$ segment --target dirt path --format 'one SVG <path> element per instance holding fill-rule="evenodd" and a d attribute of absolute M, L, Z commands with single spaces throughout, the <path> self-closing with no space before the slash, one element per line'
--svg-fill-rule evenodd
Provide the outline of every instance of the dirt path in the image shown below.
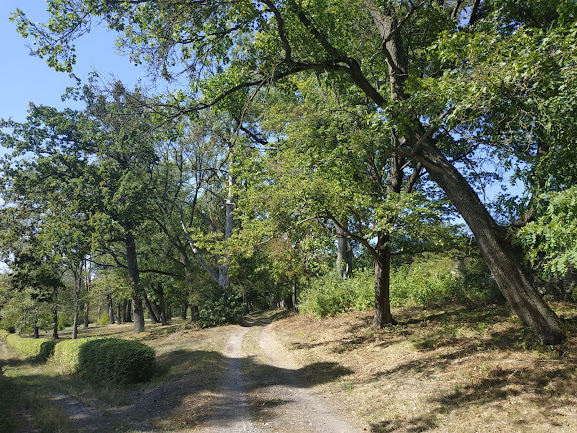
<path fill-rule="evenodd" d="M 221 350 L 222 366 L 215 370 L 203 370 L 201 374 L 184 375 L 175 380 L 145 387 L 134 391 L 129 397 L 131 404 L 119 407 L 97 408 L 64 394 L 54 394 L 47 396 L 81 432 L 125 431 L 138 432 L 253 433 L 352 433 L 363 432 L 362 428 L 355 426 L 350 414 L 338 411 L 323 397 L 312 390 L 315 383 L 307 367 L 299 367 L 291 360 L 290 353 L 276 341 L 264 318 L 264 323 L 255 323 L 250 326 L 230 327 L 230 334 L 227 342 Z M 190 412 L 196 412 L 185 425 L 176 425 L 170 420 Z M 6 357 L 5 348 L 0 344 L 0 356 Z"/>
<path fill-rule="evenodd" d="M 251 398 L 257 409 L 256 413 L 259 420 L 257 426 L 261 432 L 298 433 L 355 433 L 363 431 L 352 418 L 350 414 L 337 409 L 335 405 L 326 398 L 313 390 L 311 381 L 307 380 L 304 371 L 307 367 L 299 368 L 291 358 L 290 354 L 274 337 L 268 324 L 258 330 L 258 344 L 265 371 L 270 371 L 270 377 L 265 374 L 259 376 L 251 394 Z"/>

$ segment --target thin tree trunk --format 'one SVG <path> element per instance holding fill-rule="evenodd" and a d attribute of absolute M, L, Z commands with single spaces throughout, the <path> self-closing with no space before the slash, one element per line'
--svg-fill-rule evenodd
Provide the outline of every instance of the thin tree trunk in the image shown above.
<path fill-rule="evenodd" d="M 233 194 L 233 188 L 236 181 L 235 177 L 229 174 L 228 179 L 228 193 L 225 208 L 225 229 L 224 238 L 225 242 L 232 236 L 233 224 L 234 199 Z M 229 288 L 230 284 L 229 267 L 227 260 L 227 255 L 225 254 L 219 259 L 219 275 L 218 282 L 220 287 L 225 288 Z"/>
<path fill-rule="evenodd" d="M 298 312 L 297 299 L 297 277 L 298 276 L 294 275 L 292 281 L 292 293 L 291 295 L 292 297 L 293 311 Z"/>
<path fill-rule="evenodd" d="M 88 299 L 88 295 L 90 291 L 91 282 L 90 279 L 90 269 L 88 265 L 88 261 L 86 261 L 85 268 L 85 290 L 87 295 L 87 299 L 85 303 L 84 302 L 84 307 L 83 326 L 85 329 L 89 327 L 89 319 L 90 303 Z"/>
<path fill-rule="evenodd" d="M 37 319 L 34 323 L 33 328 L 33 338 L 39 338 L 39 329 L 37 325 L 37 321 L 38 323 Z"/>
<path fill-rule="evenodd" d="M 72 339 L 76 339 L 78 335 L 79 314 L 80 302 L 80 296 L 82 273 L 82 265 L 73 270 L 73 275 L 74 305 L 73 320 Z"/>
<path fill-rule="evenodd" d="M 144 302 L 148 312 L 151 323 L 156 324 L 154 323 L 159 323 L 159 318 L 155 311 L 153 306 L 148 297 L 146 293 L 147 292 L 143 290 L 142 294 Z"/>
<path fill-rule="evenodd" d="M 52 311 L 53 315 L 53 329 L 52 338 L 55 339 L 59 339 L 58 330 L 59 325 L 58 322 L 58 310 L 56 306 L 54 306 Z"/>

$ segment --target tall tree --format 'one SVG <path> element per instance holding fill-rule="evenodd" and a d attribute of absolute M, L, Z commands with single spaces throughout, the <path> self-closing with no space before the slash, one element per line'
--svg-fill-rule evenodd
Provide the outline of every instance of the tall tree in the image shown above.
<path fill-rule="evenodd" d="M 121 35 L 120 41 L 132 54 L 135 61 L 146 61 L 167 78 L 184 71 L 191 77 L 191 98 L 179 111 L 186 112 L 212 106 L 233 93 L 260 87 L 304 71 L 326 73 L 353 84 L 373 102 L 375 112 L 384 113 L 394 132 L 393 170 L 389 188 L 396 192 L 401 177 L 404 157 L 418 161 L 447 195 L 474 233 L 483 255 L 503 293 L 525 325 L 532 327 L 545 343 L 558 343 L 565 338 L 559 319 L 538 295 L 512 246 L 505 229 L 496 223 L 466 177 L 457 169 L 455 157 L 473 154 L 479 143 L 476 137 L 460 137 L 454 134 L 453 114 L 475 97 L 474 74 L 465 68 L 459 70 L 458 78 L 468 84 L 462 93 L 429 92 L 435 97 L 433 103 L 419 89 L 433 89 L 436 82 L 442 83 L 452 76 L 454 62 L 444 62 L 430 52 L 445 35 L 472 36 L 475 44 L 494 35 L 505 42 L 531 28 L 546 32 L 563 24 L 564 19 L 575 16 L 576 3 L 566 0 L 528 2 L 522 7 L 514 0 L 485 1 L 394 1 L 354 0 L 350 2 L 315 0 L 306 3 L 290 0 L 187 2 L 171 1 L 105 2 L 52 0 L 48 6 L 53 18 L 46 27 L 30 22 L 21 11 L 16 16 L 21 34 L 34 36 L 38 44 L 37 53 L 58 69 L 71 71 L 74 60 L 73 40 L 89 30 L 92 18 L 102 18 Z M 476 57 L 467 57 L 461 64 L 475 65 Z M 384 233 L 381 252 L 386 255 L 388 242 Z M 476 112 L 478 121 L 485 117 L 482 110 Z M 389 86 L 384 86 L 383 77 L 388 77 Z"/>

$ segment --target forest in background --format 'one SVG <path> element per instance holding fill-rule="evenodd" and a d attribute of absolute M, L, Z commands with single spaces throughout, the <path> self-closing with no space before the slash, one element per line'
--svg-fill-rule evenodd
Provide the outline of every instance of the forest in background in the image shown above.
<path fill-rule="evenodd" d="M 51 329 L 54 338 L 65 325 L 73 325 L 75 339 L 82 324 L 133 321 L 135 333 L 145 329 L 145 310 L 150 321 L 165 323 L 175 315 L 197 320 L 202 327 L 236 322 L 249 310 L 282 306 L 323 316 L 356 309 L 374 309 L 373 329 L 396 323 L 390 305 L 423 305 L 446 302 L 480 305 L 507 300 L 521 320 L 546 344 L 557 344 L 565 338 L 564 326 L 541 295 L 574 298 L 574 267 L 577 262 L 576 136 L 577 4 L 572 0 L 338 1 L 147 1 L 137 2 L 54 0 L 47 3 L 52 19 L 46 24 L 31 23 L 23 10 L 13 16 L 21 35 L 35 39 L 36 53 L 57 70 L 73 72 L 75 55 L 73 41 L 99 23 L 118 33 L 120 47 L 160 80 L 183 80 L 188 85 L 169 95 L 156 95 L 96 76 L 65 93 L 83 109 L 61 109 L 31 104 L 27 122 L 1 121 L 0 143 L 9 151 L 2 161 L 0 252 L 11 271 L 0 276 L 0 326 L 13 332 L 38 334 L 40 329 Z M 516 183 L 514 195 L 497 186 Z"/>

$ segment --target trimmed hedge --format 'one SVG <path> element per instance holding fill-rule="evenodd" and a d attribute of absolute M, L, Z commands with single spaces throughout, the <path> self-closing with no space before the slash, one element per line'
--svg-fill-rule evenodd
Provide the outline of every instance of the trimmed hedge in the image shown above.
<path fill-rule="evenodd" d="M 40 338 L 23 338 L 15 334 L 10 334 L 5 337 L 8 345 L 15 350 L 29 358 L 34 358 L 43 361 L 47 360 L 53 352 L 58 341 Z"/>
<path fill-rule="evenodd" d="M 76 373 L 81 377 L 92 382 L 119 385 L 147 381 L 153 376 L 155 369 L 155 353 L 153 349 L 141 342 L 111 338 L 85 338 L 81 339 L 63 341 L 57 346 L 52 361 L 65 373 Z"/>
<path fill-rule="evenodd" d="M 52 363 L 56 366 L 58 371 L 63 374 L 69 374 L 78 372 L 79 366 L 79 355 L 81 346 L 85 344 L 88 340 L 92 340 L 95 338 L 77 338 L 79 339 L 62 340 L 55 348 L 54 353 L 50 361 Z"/>
<path fill-rule="evenodd" d="M 6 331 L 8 330 L 0 329 L 0 338 L 6 339 L 7 336 L 10 335 L 10 332 Z"/>

